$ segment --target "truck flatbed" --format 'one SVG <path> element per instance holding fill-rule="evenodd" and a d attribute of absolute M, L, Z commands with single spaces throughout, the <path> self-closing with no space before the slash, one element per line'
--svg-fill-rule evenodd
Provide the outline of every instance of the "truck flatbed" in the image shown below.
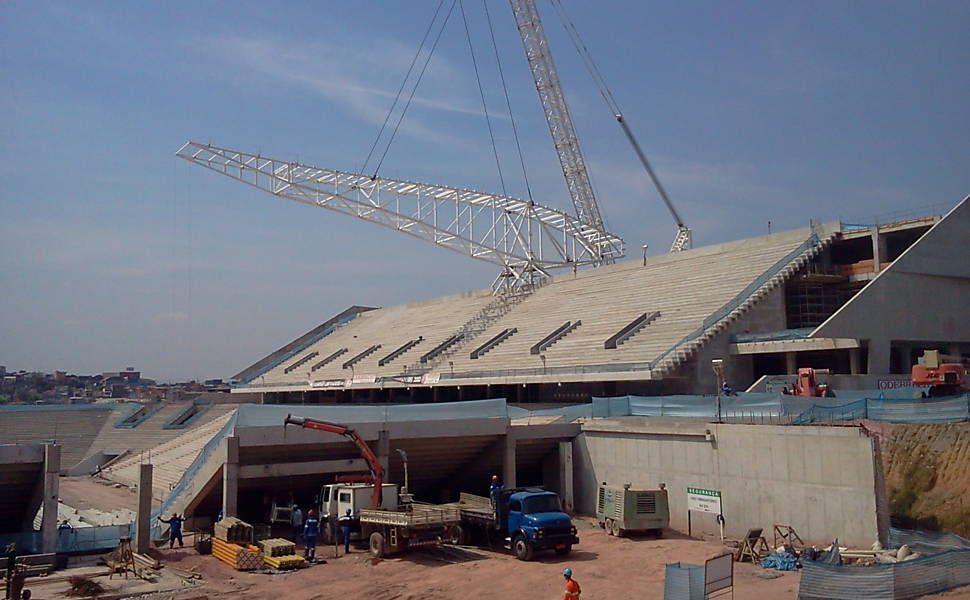
<path fill-rule="evenodd" d="M 360 522 L 416 529 L 430 526 L 453 525 L 461 520 L 460 510 L 450 505 L 429 505 L 416 503 L 411 505 L 411 509 L 397 511 L 391 510 L 361 509 L 359 514 Z"/>

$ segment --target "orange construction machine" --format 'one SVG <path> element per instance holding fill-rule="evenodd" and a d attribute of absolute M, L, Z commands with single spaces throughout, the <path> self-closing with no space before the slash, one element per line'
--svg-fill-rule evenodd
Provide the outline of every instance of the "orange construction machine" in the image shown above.
<path fill-rule="evenodd" d="M 966 377 L 967 369 L 962 358 L 942 355 L 936 350 L 925 350 L 917 364 L 913 365 L 911 373 L 912 382 L 914 386 L 930 386 L 926 396 L 935 397 L 959 394 L 967 390 Z"/>
<path fill-rule="evenodd" d="M 809 367 L 798 368 L 797 375 L 797 379 L 793 386 L 793 395 L 813 397 L 827 397 L 832 395 L 829 392 L 827 383 L 819 381 L 817 376 L 822 375 L 829 375 L 830 369 L 816 369 Z"/>

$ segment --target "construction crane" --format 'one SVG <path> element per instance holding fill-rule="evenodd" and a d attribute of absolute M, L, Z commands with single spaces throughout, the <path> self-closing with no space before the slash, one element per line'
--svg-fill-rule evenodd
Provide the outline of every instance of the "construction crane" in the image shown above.
<path fill-rule="evenodd" d="M 625 242 L 620 237 L 601 230 L 563 212 L 509 196 L 321 168 L 206 144 L 188 141 L 175 154 L 181 158 L 280 197 L 332 210 L 398 231 L 473 258 L 501 266 L 500 280 L 526 282 L 535 273 L 546 275 L 550 269 L 598 264 L 623 255 Z"/>
<path fill-rule="evenodd" d="M 534 0 L 509 0 L 520 36 L 546 119 L 578 217 L 585 222 L 602 229 L 603 224 L 575 130 L 572 123 L 548 43 Z M 553 6 L 557 9 L 567 31 L 604 99 L 676 223 L 677 233 L 670 249 L 673 253 L 689 248 L 691 244 L 691 232 L 677 211 L 640 146 L 574 25 L 566 16 L 559 0 L 553 0 Z"/>
<path fill-rule="evenodd" d="M 367 463 L 370 471 L 370 481 L 373 485 L 372 498 L 372 507 L 377 508 L 381 507 L 384 474 L 384 470 L 378 458 L 359 434 L 354 430 L 344 425 L 288 414 L 284 420 L 284 427 L 291 424 L 306 428 L 339 434 L 347 438 L 354 443 Z"/>
<path fill-rule="evenodd" d="M 602 218 L 589 177 L 585 162 L 560 83 L 559 78 L 534 0 L 509 0 L 523 47 L 553 142 L 558 155 L 563 174 L 578 218 L 585 224 L 599 230 L 604 228 Z M 601 262 L 610 263 L 612 257 L 604 255 Z"/>

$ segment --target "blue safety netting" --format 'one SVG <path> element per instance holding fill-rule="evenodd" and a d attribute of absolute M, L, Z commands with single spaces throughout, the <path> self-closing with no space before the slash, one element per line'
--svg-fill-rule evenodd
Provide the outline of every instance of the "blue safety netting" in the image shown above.
<path fill-rule="evenodd" d="M 838 397 L 829 399 L 770 393 L 740 393 L 729 396 L 720 396 L 721 417 L 727 419 L 774 418 L 793 424 L 806 424 L 859 419 L 868 419 L 891 422 L 944 422 L 970 419 L 970 393 L 942 398 L 906 399 L 886 397 L 878 391 L 841 391 Z M 600 418 L 630 416 L 696 418 L 716 418 L 717 403 L 714 395 L 675 395 L 671 396 L 626 396 L 592 399 L 592 416 Z"/>
<path fill-rule="evenodd" d="M 792 424 L 805 424 L 843 420 L 866 419 L 889 422 L 911 423 L 920 422 L 939 422 L 958 421 L 970 419 L 970 393 L 960 395 L 938 398 L 916 399 L 880 398 L 864 398 L 840 404 L 815 404 L 805 410 L 793 419 Z"/>
<path fill-rule="evenodd" d="M 912 549 L 929 554 L 914 559 L 890 564 L 852 565 L 826 564 L 822 562 L 803 559 L 799 593 L 800 598 L 822 598 L 830 600 L 855 600 L 861 598 L 876 600 L 906 600 L 970 584 L 970 541 L 953 534 L 929 534 L 921 532 L 893 529 L 889 538 L 893 547 L 906 543 Z"/>

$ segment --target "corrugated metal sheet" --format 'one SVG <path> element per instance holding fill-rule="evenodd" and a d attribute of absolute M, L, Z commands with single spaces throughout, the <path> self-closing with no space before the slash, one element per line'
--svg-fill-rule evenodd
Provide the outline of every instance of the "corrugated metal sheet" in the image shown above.
<path fill-rule="evenodd" d="M 704 576 L 705 570 L 704 566 L 678 562 L 666 565 L 664 587 L 664 600 L 704 600 Z"/>

